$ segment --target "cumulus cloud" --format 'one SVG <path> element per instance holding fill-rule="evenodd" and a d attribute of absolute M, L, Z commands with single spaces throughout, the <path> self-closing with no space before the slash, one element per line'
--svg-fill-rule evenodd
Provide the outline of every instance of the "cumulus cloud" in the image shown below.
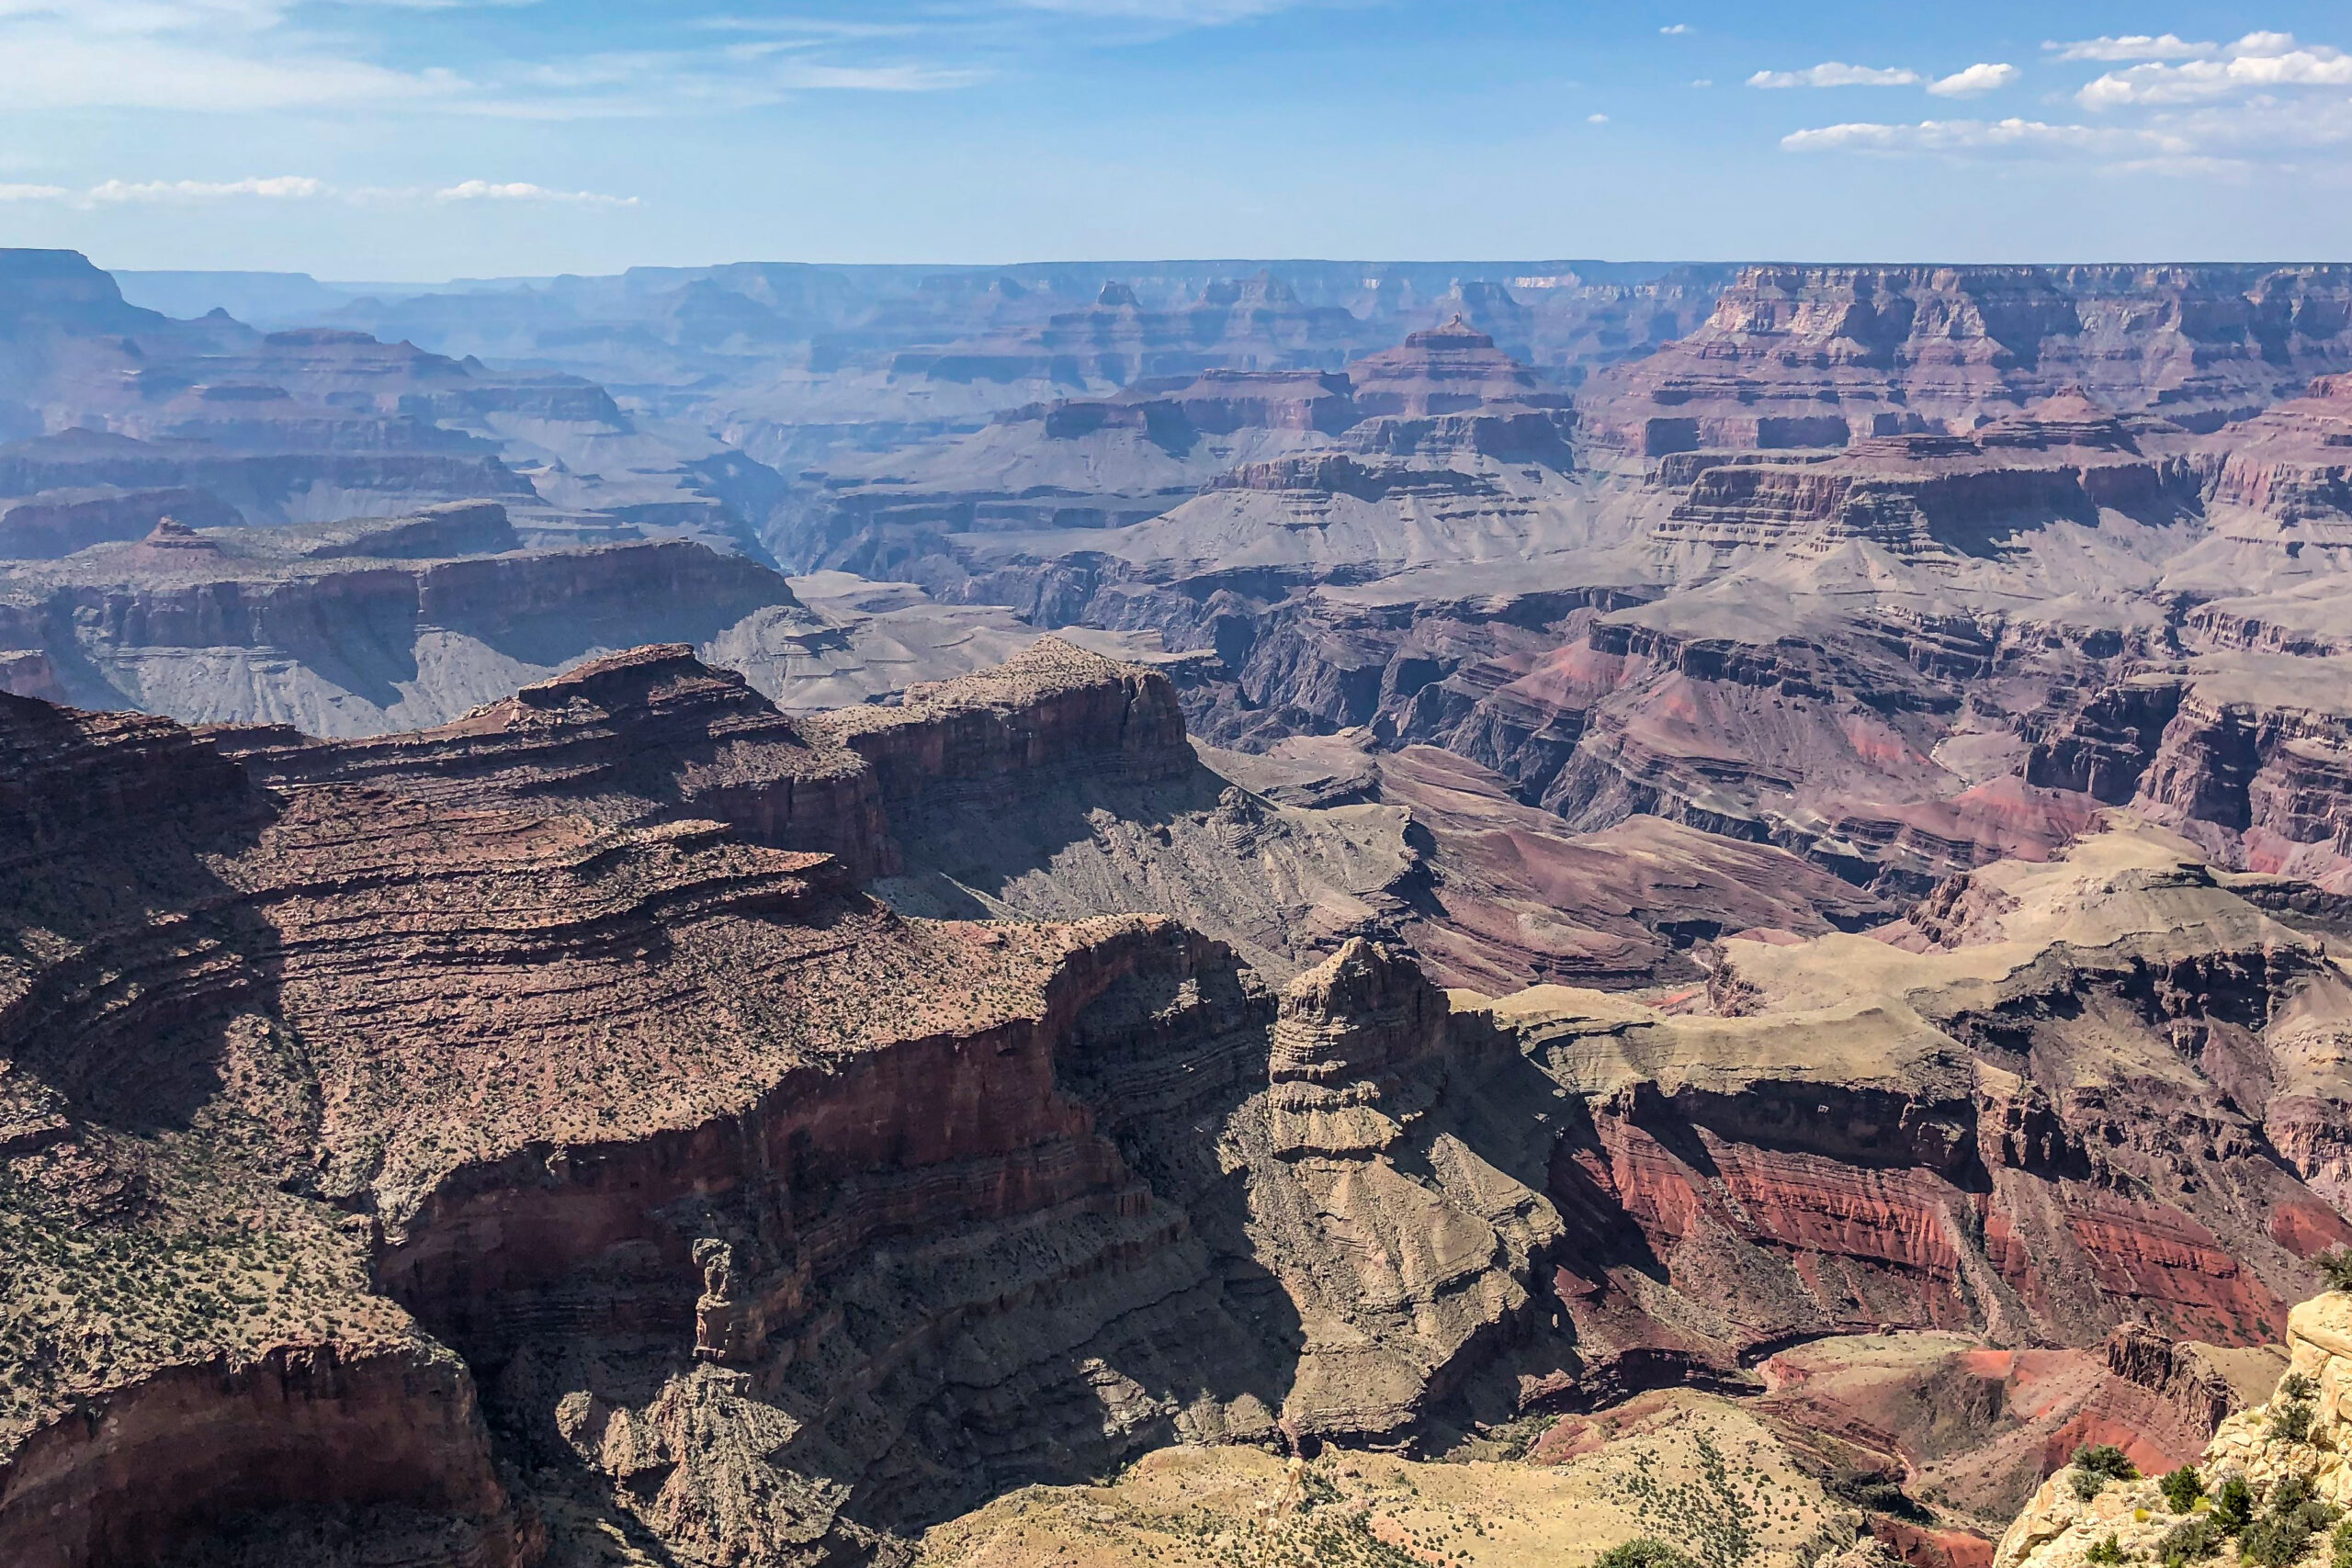
<path fill-rule="evenodd" d="M 1922 79 L 1917 72 L 1903 68 L 1875 68 L 1829 61 L 1800 71 L 1758 71 L 1747 79 L 1748 86 L 1771 89 L 1865 85 L 1895 86 L 1918 85 Z"/>
<path fill-rule="evenodd" d="M 474 178 L 434 192 L 435 198 L 443 201 L 485 201 L 546 203 L 616 207 L 635 207 L 639 198 L 584 191 L 562 191 L 526 182 L 499 183 Z"/>
<path fill-rule="evenodd" d="M 2133 62 L 2209 58 L 2219 51 L 2219 46 L 2211 42 L 2191 42 L 2169 32 L 2162 35 L 2108 36 L 2071 41 L 2046 41 L 2041 47 L 2060 61 L 2112 62 Z"/>
<path fill-rule="evenodd" d="M 1688 23 L 1677 23 L 1661 27 L 1658 31 L 1663 35 L 1675 36 L 1689 34 L 1693 30 Z"/>
<path fill-rule="evenodd" d="M 2008 87 L 2022 77 L 2021 70 L 2011 64 L 1980 62 L 1928 84 L 1927 89 L 1931 95 L 1951 97 L 1973 96 Z"/>
<path fill-rule="evenodd" d="M 2075 96 L 2086 108 L 2104 109 L 2138 105 L 2166 105 L 2202 102 L 2240 93 L 2294 87 L 2352 85 L 2352 55 L 2324 45 L 2299 46 L 2290 34 L 2253 33 L 2231 45 L 2223 57 L 2175 63 L 2146 62 L 2100 75 L 2081 88 Z"/>
<path fill-rule="evenodd" d="M 1609 123 L 1610 117 L 1604 113 L 1593 113 L 1587 117 L 1588 123 L 1598 126 Z"/>
<path fill-rule="evenodd" d="M 44 185 L 24 184 L 0 184 L 0 201 L 18 201 L 61 199 L 72 194 L 63 187 Z"/>

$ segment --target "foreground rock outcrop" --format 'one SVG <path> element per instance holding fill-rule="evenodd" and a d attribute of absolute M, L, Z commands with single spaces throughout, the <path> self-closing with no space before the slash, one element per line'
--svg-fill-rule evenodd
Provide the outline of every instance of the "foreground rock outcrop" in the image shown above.
<path fill-rule="evenodd" d="M 2352 1502 L 2352 1479 L 2342 1454 L 2346 1416 L 2343 1395 L 2352 1381 L 2352 1297 L 2333 1292 L 2296 1305 L 2284 1326 L 2288 1366 L 2267 1402 L 2227 1417 L 2192 1466 L 2197 1485 L 2172 1496 L 2177 1481 L 2083 1479 L 2079 1466 L 2053 1473 L 2018 1517 L 2000 1542 L 1995 1568 L 2051 1568 L 2101 1560 L 2107 1551 L 2192 1561 L 2220 1553 L 2225 1534 L 2235 1535 L 2240 1561 L 2325 1561 L 2331 1550 L 2328 1529 Z M 2247 1492 L 2242 1511 L 2232 1517 L 2226 1489 L 2233 1483 Z"/>

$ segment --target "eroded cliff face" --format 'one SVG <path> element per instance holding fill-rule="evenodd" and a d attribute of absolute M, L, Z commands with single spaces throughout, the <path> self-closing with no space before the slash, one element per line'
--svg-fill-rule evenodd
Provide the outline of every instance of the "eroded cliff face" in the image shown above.
<path fill-rule="evenodd" d="M 1631 453 L 1655 455 L 1695 448 L 1840 447 L 1852 439 L 1924 430 L 1964 432 L 1980 412 L 2081 385 L 2109 408 L 2154 411 L 2188 429 L 2208 430 L 2255 412 L 2316 374 L 2344 368 L 2346 276 L 2341 267 L 1762 267 L 1747 268 L 1720 299 L 1706 325 L 1656 355 L 1602 373 L 1582 400 L 1596 437 Z"/>
<path fill-rule="evenodd" d="M 1877 1325 L 1956 1328 L 2004 1342 L 2096 1343 L 2124 1317 L 2143 1318 L 2177 1337 L 2239 1346 L 2270 1338 L 2304 1271 L 2297 1260 L 2348 1231 L 2324 1196 L 2273 1162 L 2263 1130 L 2273 1086 L 2308 1069 L 2290 1019 L 2344 986 L 2319 949 L 2217 886 L 2177 840 L 2112 833 L 2086 839 L 2048 868 L 2011 862 L 1975 874 L 1956 907 L 1974 911 L 1897 943 L 1837 936 L 1802 944 L 1726 943 L 1711 1018 L 1679 1017 L 1542 988 L 1496 1005 L 1553 1077 L 1577 1089 L 1591 1121 L 1555 1160 L 1552 1191 L 1584 1262 L 1560 1281 L 1587 1346 L 1705 1361 L 1733 1347 Z"/>
<path fill-rule="evenodd" d="M 389 519 L 282 529 L 238 528 L 166 537 L 171 522 L 134 543 L 104 545 L 62 560 L 12 562 L 0 575 L 0 645 L 44 654 L 64 695 L 89 706 L 144 708 L 191 722 L 284 723 L 321 736 L 356 736 L 441 722 L 586 658 L 668 637 L 706 645 L 761 615 L 802 613 L 785 580 L 752 561 L 681 540 L 521 552 L 503 508 L 474 503 Z"/>

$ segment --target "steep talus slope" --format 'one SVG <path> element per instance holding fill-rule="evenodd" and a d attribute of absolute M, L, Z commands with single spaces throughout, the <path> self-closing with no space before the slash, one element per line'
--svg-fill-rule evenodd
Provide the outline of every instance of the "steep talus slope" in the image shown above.
<path fill-rule="evenodd" d="M 417 741 L 250 750 L 283 787 L 258 792 L 220 752 L 162 720 L 92 720 L 10 698 L 11 818 L 43 852 L 14 886 L 18 980 L 8 1011 L 10 1277 L 39 1281 L 16 1307 L 12 1456 L 0 1492 L 0 1537 L 28 1562 L 123 1562 L 220 1515 L 257 1540 L 300 1526 L 303 1507 L 391 1507 L 449 1537 L 435 1562 L 521 1561 L 548 1519 L 559 1539 L 627 1519 L 688 1552 L 787 1562 L 893 1550 L 886 1535 L 1021 1478 L 1079 1473 L 1168 1435 L 1407 1432 L 1529 1308 L 1544 1201 L 1473 1161 L 1433 1190 L 1392 1174 L 1356 1211 L 1398 1247 L 1435 1201 L 1459 1232 L 1436 1266 L 1317 1284 L 1321 1314 L 1397 1341 L 1379 1397 L 1296 1383 L 1298 1310 L 1258 1259 L 1272 1252 L 1200 1120 L 1268 1128 L 1270 1003 L 1222 948 L 1150 919 L 987 927 L 904 921 L 844 888 L 838 860 L 758 847 L 679 811 L 658 775 L 608 769 L 616 725 L 650 750 L 733 706 L 732 767 L 772 764 L 792 733 L 667 649 L 606 664 Z M 1447 1004 L 1404 963 L 1354 948 L 1333 963 L 1388 964 L 1423 1021 L 1408 1051 L 1341 1063 L 1336 1092 L 1378 1105 L 1383 1070 L 1408 1066 L 1424 1140 L 1461 1118 L 1492 1067 L 1454 1087 Z M 1091 716 L 1044 693 L 1035 670 L 1003 676 L 1000 726 Z M 969 727 L 938 716 L 895 765 L 971 758 Z M 545 1495 L 511 1505 L 474 1415 L 478 1378 L 498 1449 Z M 417 1430 L 454 1476 L 394 1446 L 351 1459 L 377 1422 Z M 277 1397 L 341 1399 L 333 1417 L 238 1427 Z M 119 1492 L 144 1442 L 176 1446 L 134 1507 Z M 1250 1182 L 1279 1196 L 1304 1179 L 1266 1145 Z M 1295 1003 L 1344 1034 L 1356 993 Z M 248 1407 L 189 1393 L 191 1369 L 212 1388 L 260 1391 Z M 1338 1156 L 1360 1185 L 1387 1156 L 1353 1145 Z M 370 1383 L 386 1355 L 421 1370 Z M 108 814 L 107 799 L 135 786 L 140 810 Z M 103 1313 L 118 1338 L 81 1337 Z"/>
<path fill-rule="evenodd" d="M 1587 838 L 1510 797 L 1506 781 L 1433 748 L 1382 754 L 1363 731 L 1287 742 L 1264 756 L 1186 746 L 1179 693 L 1165 673 L 1119 663 L 1048 638 L 998 671 L 910 690 L 902 706 L 849 708 L 802 721 L 810 736 L 854 750 L 874 763 L 887 807 L 894 874 L 876 887 L 907 913 L 1069 919 L 1116 912 L 1168 912 L 1227 943 L 1264 975 L 1280 977 L 1319 962 L 1351 935 L 1408 943 L 1442 979 L 1501 991 L 1547 980 L 1623 986 L 1702 977 L 1706 944 L 1725 932 L 1760 926 L 1813 933 L 1883 919 L 1894 908 L 1773 847 L 1736 843 L 1648 819 Z"/>

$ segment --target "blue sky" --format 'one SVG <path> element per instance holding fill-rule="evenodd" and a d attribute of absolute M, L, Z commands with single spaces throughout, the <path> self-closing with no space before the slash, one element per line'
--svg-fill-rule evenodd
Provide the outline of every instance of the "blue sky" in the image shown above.
<path fill-rule="evenodd" d="M 680 0 L 665 6 L 604 0 L 0 0 L 0 244 L 71 245 L 112 266 L 285 268 L 336 278 L 423 279 L 739 260 L 963 261 L 1166 256 L 1525 257 L 2035 260 L 2340 258 L 2352 254 L 2352 14 L 2340 6 L 1568 4 L 1525 0 Z"/>

